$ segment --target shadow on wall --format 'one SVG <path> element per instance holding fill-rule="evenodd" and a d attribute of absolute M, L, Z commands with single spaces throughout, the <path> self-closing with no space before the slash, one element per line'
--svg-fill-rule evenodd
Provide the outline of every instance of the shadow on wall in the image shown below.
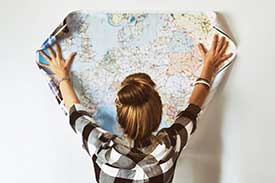
<path fill-rule="evenodd" d="M 206 108 L 203 114 L 198 122 L 198 126 L 196 131 L 190 140 L 187 149 L 183 150 L 177 164 L 177 166 L 175 174 L 174 183 L 183 183 L 181 182 L 190 183 L 220 183 L 221 181 L 222 155 L 223 157 L 222 150 L 223 145 L 222 134 L 223 115 L 225 112 L 224 107 L 226 103 L 226 97 L 222 96 L 220 91 L 222 91 L 224 87 L 232 68 L 233 64 L 228 68 L 228 72 L 224 76 L 223 81 L 220 85 L 216 91 L 217 92 L 213 99 Z M 218 13 L 218 17 L 221 25 L 225 28 L 225 30 L 231 37 L 234 40 L 228 26 L 225 21 L 224 17 Z"/>
<path fill-rule="evenodd" d="M 190 183 L 220 183 L 220 178 L 222 164 L 221 160 L 222 156 L 222 123 L 224 110 L 224 106 L 226 103 L 226 98 L 222 96 L 220 92 L 223 88 L 230 72 L 232 65 L 231 65 L 223 80 L 217 91 L 216 95 L 213 100 L 206 109 L 203 115 L 202 114 L 198 123 L 198 127 L 196 131 L 191 138 L 187 147 L 182 153 L 178 161 L 174 181 L 176 183 L 183 183 L 181 182 Z"/>
<path fill-rule="evenodd" d="M 224 13 L 222 14 L 218 12 L 216 12 L 217 16 L 218 21 L 219 19 L 219 24 L 220 24 L 222 28 L 223 26 L 223 31 L 225 31 L 230 37 L 233 42 L 237 45 L 238 45 L 239 40 L 235 38 L 238 38 L 234 36 L 233 35 L 231 31 L 235 29 L 234 28 L 232 25 L 233 25 L 230 20 L 229 17 L 231 16 L 228 16 Z M 230 22 L 230 26 L 231 25 L 229 28 L 228 22 Z M 226 19 L 224 18 L 227 17 Z"/>

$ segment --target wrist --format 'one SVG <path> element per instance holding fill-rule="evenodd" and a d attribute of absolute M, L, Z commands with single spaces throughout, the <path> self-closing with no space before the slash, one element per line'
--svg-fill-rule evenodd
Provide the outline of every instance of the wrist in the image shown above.
<path fill-rule="evenodd" d="M 207 80 L 211 81 L 214 74 L 215 69 L 214 68 L 213 66 L 208 65 L 204 65 L 201 72 L 200 77 L 203 78 L 207 79 Z"/>
<path fill-rule="evenodd" d="M 70 79 L 64 79 L 63 81 L 62 79 L 59 83 L 60 86 L 63 82 L 64 83 L 70 84 L 71 83 Z"/>
<path fill-rule="evenodd" d="M 61 75 L 56 75 L 57 79 L 60 80 L 63 78 L 71 77 L 68 75 L 70 74 L 59 74 Z"/>
<path fill-rule="evenodd" d="M 68 76 L 63 77 L 58 79 L 58 84 L 61 85 L 63 83 L 70 83 L 70 77 Z"/>
<path fill-rule="evenodd" d="M 64 69 L 65 70 L 60 70 L 55 73 L 56 77 L 59 79 L 65 78 L 66 77 L 70 77 L 69 71 Z"/>

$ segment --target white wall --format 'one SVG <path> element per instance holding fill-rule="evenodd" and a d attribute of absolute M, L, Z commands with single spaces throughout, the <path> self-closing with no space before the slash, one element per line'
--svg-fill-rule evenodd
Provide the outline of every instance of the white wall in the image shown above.
<path fill-rule="evenodd" d="M 214 0 L 210 1 L 190 0 L 182 1 L 178 0 L 160 1 L 138 0 L 134 1 L 110 0 L 80 0 L 76 1 L 68 0 L 17 0 L 0 0 L 0 34 L 0 71 L 1 80 L 0 127 L 0 182 L 11 183 L 36 183 L 57 183 L 94 182 L 91 178 L 91 164 L 81 146 L 81 141 L 74 134 L 52 96 L 34 62 L 34 52 L 37 47 L 70 11 L 83 8 L 100 10 L 143 9 L 166 10 L 180 9 L 184 10 L 216 10 L 222 12 L 239 47 L 239 54 L 229 76 L 219 89 L 215 99 L 211 104 L 185 154 L 178 166 L 175 183 L 214 183 L 218 182 L 227 183 L 252 183 L 265 182 L 270 183 L 275 181 L 275 147 L 273 142 L 275 138 L 275 112 L 273 104 L 275 100 L 274 72 L 275 68 L 274 4 L 272 0 L 257 1 L 253 0 Z"/>

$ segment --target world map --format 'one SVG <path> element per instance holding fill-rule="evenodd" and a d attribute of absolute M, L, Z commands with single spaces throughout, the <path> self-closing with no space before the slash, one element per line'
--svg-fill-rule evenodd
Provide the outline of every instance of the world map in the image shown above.
<path fill-rule="evenodd" d="M 71 68 L 72 82 L 75 90 L 82 104 L 87 107 L 97 123 L 107 130 L 120 134 L 121 130 L 118 125 L 116 117 L 116 110 L 114 101 L 116 94 L 120 87 L 120 84 L 127 75 L 139 72 L 147 73 L 157 85 L 156 89 L 160 94 L 163 106 L 163 115 L 160 128 L 170 126 L 174 121 L 177 113 L 186 107 L 193 88 L 193 83 L 199 76 L 202 66 L 202 61 L 197 46 L 199 42 L 203 43 L 208 48 L 210 44 L 213 36 L 213 34 L 223 34 L 212 27 L 216 21 L 216 14 L 212 12 L 159 13 L 99 13 L 87 11 L 76 11 L 69 14 L 66 19 L 69 32 L 66 37 L 59 41 L 65 56 L 75 50 L 77 54 Z"/>

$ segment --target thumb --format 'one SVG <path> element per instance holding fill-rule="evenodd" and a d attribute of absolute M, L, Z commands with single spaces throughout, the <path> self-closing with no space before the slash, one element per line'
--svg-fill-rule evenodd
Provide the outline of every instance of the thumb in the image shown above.
<path fill-rule="evenodd" d="M 37 63 L 39 66 L 49 68 L 49 65 L 47 64 L 40 63 L 39 60 Z"/>
<path fill-rule="evenodd" d="M 76 52 L 72 52 L 74 53 L 71 53 L 68 57 L 66 61 L 66 67 L 69 68 L 70 68 L 71 65 L 73 60 L 74 60 L 74 56 L 75 57 L 77 53 Z"/>

